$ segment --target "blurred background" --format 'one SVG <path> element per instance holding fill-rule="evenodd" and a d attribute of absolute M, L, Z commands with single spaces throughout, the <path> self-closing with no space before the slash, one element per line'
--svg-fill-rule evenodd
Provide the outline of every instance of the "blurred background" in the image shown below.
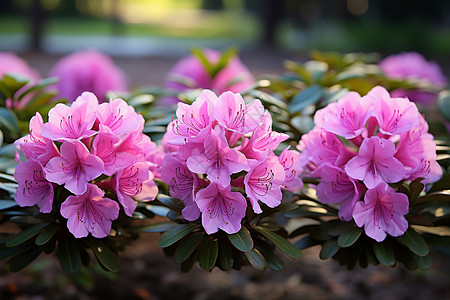
<path fill-rule="evenodd" d="M 416 51 L 445 65 L 450 49 L 450 1 L 429 0 L 425 2 L 418 0 L 379 1 L 359 0 L 63 0 L 1 0 L 0 5 L 0 51 L 17 51 L 45 76 L 52 62 L 62 55 L 76 50 L 93 48 L 116 57 L 119 64 L 131 78 L 132 86 L 150 83 L 161 84 L 161 76 L 152 77 L 150 69 L 146 71 L 147 77 L 135 66 L 143 66 L 159 72 L 168 71 L 178 57 L 188 54 L 192 47 L 207 47 L 219 50 L 235 47 L 239 49 L 243 60 L 257 75 L 264 72 L 281 70 L 283 58 L 304 58 L 313 49 L 328 51 L 355 52 L 378 52 L 384 55 L 408 51 Z"/>
<path fill-rule="evenodd" d="M 0 0 L 0 51 L 16 52 L 45 77 L 58 59 L 71 52 L 84 49 L 96 49 L 112 56 L 115 62 L 126 74 L 131 87 L 146 85 L 163 85 L 165 76 L 180 57 L 188 55 L 192 47 L 205 47 L 220 50 L 236 47 L 240 52 L 241 59 L 256 77 L 263 74 L 283 72 L 283 59 L 306 60 L 311 50 L 350 52 L 379 52 L 381 57 L 405 51 L 416 51 L 441 65 L 448 77 L 450 69 L 450 1 L 433 0 L 211 0 Z M 129 246 L 121 257 L 121 273 L 108 275 L 98 268 L 74 276 L 64 275 L 56 260 L 44 256 L 36 263 L 17 274 L 9 274 L 2 261 L 0 265 L 0 299 L 158 299 L 373 299 L 377 298 L 396 299 L 450 299 L 450 264 L 445 258 L 437 257 L 430 271 L 406 271 L 403 267 L 391 268 L 381 266 L 349 272 L 334 261 L 319 261 L 317 249 L 308 249 L 299 261 L 285 260 L 286 270 L 281 272 L 269 271 L 264 273 L 248 268 L 240 272 L 223 272 L 216 269 L 209 273 L 196 268 L 188 275 L 182 274 L 177 264 L 171 259 L 167 259 L 157 245 L 158 234 L 152 234 Z"/>

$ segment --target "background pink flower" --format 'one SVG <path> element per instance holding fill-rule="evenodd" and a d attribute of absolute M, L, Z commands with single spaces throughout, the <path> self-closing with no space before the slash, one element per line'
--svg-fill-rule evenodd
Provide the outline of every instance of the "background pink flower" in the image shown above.
<path fill-rule="evenodd" d="M 442 71 L 439 65 L 434 62 L 427 61 L 421 54 L 414 52 L 407 52 L 389 56 L 378 64 L 385 74 L 391 77 L 401 79 L 419 79 L 427 81 L 434 85 L 443 85 L 447 84 L 447 80 Z M 434 103 L 437 97 L 438 96 L 434 93 L 418 90 L 408 90 L 398 89 L 391 92 L 392 97 L 406 97 L 413 101 L 426 105 L 430 105 Z"/>
<path fill-rule="evenodd" d="M 106 94 L 108 91 L 123 92 L 127 90 L 127 87 L 124 73 L 118 68 L 108 56 L 94 50 L 76 52 L 64 57 L 56 63 L 50 73 L 51 75 L 59 78 L 59 83 L 55 86 L 59 91 L 59 95 L 67 98 L 69 102 L 74 101 L 78 95 L 85 91 L 90 91 L 97 95 L 102 103 L 106 99 Z"/>

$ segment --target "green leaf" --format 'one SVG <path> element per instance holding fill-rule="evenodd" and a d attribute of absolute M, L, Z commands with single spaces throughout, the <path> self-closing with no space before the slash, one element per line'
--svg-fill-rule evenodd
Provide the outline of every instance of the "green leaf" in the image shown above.
<path fill-rule="evenodd" d="M 27 78 L 21 75 L 9 73 L 10 74 L 4 74 L 2 78 L 0 78 L 0 84 L 1 88 L 0 91 L 8 98 L 14 99 L 14 96 L 16 92 L 30 82 L 31 81 Z"/>
<path fill-rule="evenodd" d="M 320 241 L 314 240 L 310 238 L 312 237 L 309 236 L 307 236 L 303 238 L 294 243 L 294 244 L 297 248 L 301 250 L 317 245 L 321 243 Z"/>
<path fill-rule="evenodd" d="M 306 69 L 304 65 L 288 60 L 284 63 L 286 69 L 296 73 L 300 78 L 303 81 L 307 84 L 310 84 L 311 82 L 311 77 L 310 72 Z"/>
<path fill-rule="evenodd" d="M 330 258 L 336 254 L 339 250 L 340 248 L 338 244 L 337 245 L 337 240 L 333 239 L 329 239 L 331 240 L 327 240 L 323 245 L 321 250 L 319 254 L 319 258 L 323 260 L 325 260 Z"/>
<path fill-rule="evenodd" d="M 267 264 L 265 259 L 263 255 L 256 249 L 253 249 L 249 251 L 244 253 L 246 257 L 252 266 L 257 269 L 261 271 L 263 271 L 267 268 Z"/>
<path fill-rule="evenodd" d="M 220 242 L 218 258 L 218 265 L 222 270 L 227 271 L 232 269 L 234 263 L 233 250 L 230 244 L 224 240 L 222 241 L 224 242 Z"/>
<path fill-rule="evenodd" d="M 444 90 L 439 93 L 439 97 L 438 99 L 440 111 L 443 115 L 447 121 L 450 121 L 450 91 L 448 90 Z"/>
<path fill-rule="evenodd" d="M 208 59 L 206 55 L 203 50 L 198 48 L 195 48 L 191 50 L 191 53 L 200 60 L 201 64 L 204 66 L 210 77 L 210 78 L 214 78 L 215 68 L 212 64 Z"/>
<path fill-rule="evenodd" d="M 20 137 L 21 135 L 20 129 L 19 129 L 17 116 L 11 111 L 5 108 L 0 108 L 0 128 L 5 129 L 8 131 L 9 135 L 8 137 L 12 139 L 16 139 Z"/>
<path fill-rule="evenodd" d="M 255 98 L 260 99 L 261 101 L 271 105 L 273 105 L 280 108 L 284 110 L 287 110 L 288 106 L 287 107 L 286 103 L 271 95 L 262 91 L 256 90 L 251 90 L 247 92 L 249 93 L 248 94 Z"/>
<path fill-rule="evenodd" d="M 411 203 L 415 203 L 418 198 L 420 194 L 423 190 L 424 188 L 424 184 L 420 182 L 425 178 L 418 178 L 416 179 L 410 183 L 409 189 L 410 196 L 409 194 L 410 202 Z"/>
<path fill-rule="evenodd" d="M 311 81 L 314 83 L 320 81 L 324 76 L 328 70 L 328 64 L 324 62 L 320 61 L 310 60 L 312 61 L 308 61 L 304 64 L 306 69 L 311 73 Z"/>
<path fill-rule="evenodd" d="M 215 239 L 208 239 L 206 242 L 201 245 L 201 247 L 199 255 L 199 266 L 205 270 L 211 270 L 214 266 L 216 262 L 218 255 L 218 241 Z"/>
<path fill-rule="evenodd" d="M 17 234 L 11 238 L 6 242 L 6 246 L 9 247 L 13 247 L 23 243 L 24 242 L 30 239 L 39 233 L 46 227 L 50 224 L 48 223 L 41 223 L 30 227 Z"/>
<path fill-rule="evenodd" d="M 12 272 L 17 272 L 21 270 L 32 262 L 39 256 L 42 251 L 39 247 L 34 247 L 24 252 L 14 256 L 8 261 L 9 269 Z"/>
<path fill-rule="evenodd" d="M 118 272 L 120 267 L 118 259 L 116 255 L 106 243 L 99 239 L 91 238 L 93 239 L 87 239 L 86 241 L 90 247 L 93 251 L 96 257 L 102 266 L 104 266 L 108 270 L 114 272 Z"/>
<path fill-rule="evenodd" d="M 255 247 L 263 256 L 265 259 L 268 267 L 273 270 L 275 271 L 279 271 L 283 269 L 284 268 L 284 264 L 283 263 L 279 257 L 275 255 L 273 249 L 269 249 L 268 247 L 263 247 L 260 243 L 259 245 Z"/>
<path fill-rule="evenodd" d="M 8 247 L 4 244 L 0 244 L 0 260 L 2 260 L 6 258 L 14 255 L 23 251 L 27 248 L 32 248 L 33 246 L 30 247 L 30 244 L 21 244 L 17 246 L 13 247 Z"/>
<path fill-rule="evenodd" d="M 240 230 L 236 233 L 227 235 L 228 238 L 233 245 L 239 250 L 243 252 L 247 252 L 253 249 L 254 244 L 250 233 L 247 228 L 246 229 L 243 225 Z"/>
<path fill-rule="evenodd" d="M 418 268 L 422 269 L 423 270 L 427 270 L 431 268 L 432 264 L 432 259 L 430 255 L 425 255 L 427 256 L 418 257 Z"/>
<path fill-rule="evenodd" d="M 36 84 L 32 86 L 28 89 L 25 91 L 18 97 L 19 101 L 25 96 L 31 92 L 38 90 L 51 85 L 55 84 L 60 80 L 56 77 L 51 77 L 40 80 L 37 84 Z"/>
<path fill-rule="evenodd" d="M 191 232 L 196 228 L 199 226 L 196 224 L 182 224 L 164 233 L 160 238 L 159 243 L 158 241 L 158 246 L 163 248 L 169 246 L 173 244 Z"/>
<path fill-rule="evenodd" d="M 231 48 L 223 52 L 218 63 L 214 66 L 214 70 L 212 76 L 213 79 L 223 68 L 227 66 L 231 59 L 236 56 L 238 52 L 236 48 Z"/>
<path fill-rule="evenodd" d="M 0 200 L 0 210 L 4 210 L 9 208 L 14 207 L 18 205 L 16 201 L 12 200 Z"/>
<path fill-rule="evenodd" d="M 352 227 L 346 230 L 339 235 L 337 242 L 339 246 L 344 248 L 353 245 L 358 239 L 361 236 L 362 230 L 363 232 L 362 228 L 356 226 L 352 226 Z"/>
<path fill-rule="evenodd" d="M 174 254 L 174 256 L 175 262 L 180 263 L 186 260 L 193 252 L 197 247 L 204 237 L 204 236 L 205 235 L 197 233 L 199 234 L 193 234 L 181 240 Z"/>
<path fill-rule="evenodd" d="M 282 251 L 289 256 L 295 259 L 299 258 L 301 256 L 301 252 L 297 247 L 281 236 L 277 234 L 259 226 L 253 226 L 254 230 L 255 229 L 265 237 L 273 243 Z"/>
<path fill-rule="evenodd" d="M 291 114 L 293 114 L 301 111 L 306 107 L 309 105 L 314 104 L 320 99 L 323 93 L 323 89 L 318 85 L 313 85 L 299 92 L 292 100 L 289 104 L 289 110 Z"/>
<path fill-rule="evenodd" d="M 181 213 L 181 211 L 184 207 L 181 201 L 173 198 L 167 195 L 163 194 L 158 194 L 156 199 L 162 203 L 166 206 L 175 211 L 179 213 Z M 168 129 L 165 127 L 164 127 L 164 128 Z"/>
<path fill-rule="evenodd" d="M 178 224 L 173 222 L 161 222 L 159 223 L 155 223 L 153 224 L 136 227 L 130 228 L 129 231 L 132 232 L 146 232 L 150 233 L 157 232 L 165 232 L 177 226 L 178 226 Z"/>
<path fill-rule="evenodd" d="M 392 243 L 388 240 L 384 240 L 383 242 L 379 242 L 373 241 L 372 242 L 373 249 L 376 257 L 381 263 L 387 266 L 394 266 L 395 262 L 396 262 L 394 249 Z"/>
<path fill-rule="evenodd" d="M 58 231 L 59 227 L 58 225 L 51 225 L 46 228 L 36 237 L 35 242 L 36 245 L 39 246 L 46 244 L 47 242 L 51 240 L 56 233 Z"/>
<path fill-rule="evenodd" d="M 426 256 L 429 252 L 428 246 L 422 236 L 415 231 L 414 229 L 410 228 L 401 236 L 395 238 L 398 241 L 407 247 L 415 254 L 419 256 Z"/>
<path fill-rule="evenodd" d="M 77 272 L 81 267 L 81 257 L 77 241 L 72 238 L 68 238 L 66 239 L 60 239 L 58 242 L 58 247 L 56 253 L 61 266 L 65 272 L 72 273 Z"/>
<path fill-rule="evenodd" d="M 185 273 L 189 272 L 192 268 L 198 257 L 199 253 L 198 249 L 197 251 L 196 249 L 191 256 L 187 259 L 181 263 L 181 270 L 184 274 Z"/>
<path fill-rule="evenodd" d="M 422 232 L 428 233 L 439 236 L 450 236 L 450 227 L 448 226 L 442 226 L 432 227 L 416 225 L 411 225 L 411 227 L 417 231 Z"/>

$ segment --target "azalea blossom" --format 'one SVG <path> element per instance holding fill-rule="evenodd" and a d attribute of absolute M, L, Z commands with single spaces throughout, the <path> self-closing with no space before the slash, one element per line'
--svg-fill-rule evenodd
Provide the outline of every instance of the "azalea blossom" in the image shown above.
<path fill-rule="evenodd" d="M 367 191 L 364 198 L 364 202 L 361 201 L 356 203 L 353 212 L 353 217 L 358 227 L 363 227 L 367 235 L 379 242 L 383 241 L 387 234 L 395 237 L 403 235 L 406 231 L 408 227 L 408 223 L 405 217 L 409 210 L 409 204 L 408 197 L 402 193 L 398 193 L 392 188 L 385 183 L 381 183 L 374 188 Z"/>
<path fill-rule="evenodd" d="M 279 157 L 279 160 L 284 169 L 285 175 L 285 179 L 283 183 L 283 188 L 292 192 L 294 192 L 302 189 L 303 185 L 303 181 L 301 180 L 300 175 L 303 171 L 303 167 L 301 166 L 300 157 L 300 152 L 293 150 L 289 150 L 291 146 L 287 146 L 282 152 Z"/>
<path fill-rule="evenodd" d="M 15 196 L 16 202 L 21 206 L 31 206 L 38 205 L 41 213 L 49 213 L 52 209 L 54 194 L 53 184 L 47 180 L 45 176 L 45 172 L 41 163 L 37 159 L 30 158 L 23 162 L 21 162 L 16 166 L 14 176 L 18 183 L 18 187 Z"/>
<path fill-rule="evenodd" d="M 48 122 L 43 125 L 41 132 L 42 136 L 52 140 L 62 142 L 67 141 L 80 140 L 84 138 L 90 137 L 96 134 L 96 131 L 92 129 L 94 123 L 96 119 L 96 105 L 92 105 L 97 99 L 94 94 L 85 91 L 70 107 L 60 103 L 49 111 L 49 115 Z"/>
<path fill-rule="evenodd" d="M 134 108 L 121 99 L 115 99 L 105 103 L 99 105 L 96 111 L 97 116 L 99 123 L 109 128 L 114 135 L 120 136 L 128 133 L 131 131 L 142 131 L 145 122 L 143 118 L 140 114 L 136 113 Z"/>
<path fill-rule="evenodd" d="M 247 204 L 244 196 L 238 192 L 231 192 L 231 185 L 224 187 L 216 182 L 211 182 L 207 187 L 199 191 L 196 195 L 195 200 L 202 214 L 202 224 L 208 234 L 216 233 L 220 228 L 227 233 L 232 234 L 238 232 L 241 227 L 241 221 L 245 214 Z"/>
<path fill-rule="evenodd" d="M 89 183 L 86 190 L 82 195 L 70 196 L 61 204 L 61 215 L 67 219 L 67 225 L 71 233 L 77 238 L 85 237 L 90 233 L 97 238 L 101 238 L 105 237 L 110 233 L 112 221 L 118 218 L 119 212 L 119 206 L 116 202 L 108 198 L 104 198 L 104 192 L 95 185 Z"/>
<path fill-rule="evenodd" d="M 50 160 L 45 167 L 45 171 L 47 180 L 59 184 L 64 184 L 65 188 L 76 195 L 82 194 L 86 192 L 87 186 L 89 181 L 94 179 L 101 175 L 104 171 L 104 163 L 100 158 L 90 153 L 86 146 L 82 143 L 78 141 L 72 142 L 64 142 L 61 146 L 61 156 L 55 157 Z"/>
<path fill-rule="evenodd" d="M 281 204 L 282 196 L 281 188 L 285 180 L 285 172 L 283 167 L 276 156 L 271 156 L 264 161 L 252 167 L 247 174 L 244 179 L 245 190 L 251 203 L 255 213 L 261 213 L 262 211 L 258 201 L 260 201 L 273 208 Z"/>
<path fill-rule="evenodd" d="M 400 181 L 406 177 L 406 173 L 405 168 L 401 162 L 394 157 L 395 149 L 395 144 L 391 141 L 374 136 L 364 140 L 359 150 L 358 155 L 352 158 L 345 166 L 345 170 L 351 178 L 362 180 L 368 188 L 372 188 L 382 182 L 392 183 Z"/>

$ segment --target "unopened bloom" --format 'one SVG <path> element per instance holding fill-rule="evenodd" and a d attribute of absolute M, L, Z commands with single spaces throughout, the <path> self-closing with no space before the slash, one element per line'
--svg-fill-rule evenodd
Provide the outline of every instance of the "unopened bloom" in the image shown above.
<path fill-rule="evenodd" d="M 95 185 L 89 183 L 86 190 L 82 195 L 70 196 L 61 204 L 61 215 L 68 219 L 67 225 L 71 233 L 77 238 L 85 237 L 90 233 L 97 238 L 102 238 L 110 234 L 112 221 L 118 218 L 119 212 L 119 206 L 116 202 L 108 198 L 104 198 L 104 192 Z"/>
<path fill-rule="evenodd" d="M 60 184 L 65 184 L 66 189 L 77 195 L 85 193 L 89 181 L 94 179 L 101 175 L 104 171 L 104 163 L 100 158 L 90 153 L 86 146 L 82 143 L 78 141 L 72 142 L 64 142 L 61 146 L 61 156 L 55 157 L 50 160 L 45 167 L 46 177 L 48 181 Z"/>
<path fill-rule="evenodd" d="M 390 187 L 385 183 L 381 183 L 374 188 L 367 191 L 364 198 L 364 202 L 357 202 L 353 211 L 353 217 L 356 223 L 359 227 L 363 227 L 367 235 L 379 242 L 383 241 L 387 234 L 396 237 L 404 234 L 408 227 L 408 222 L 404 216 L 409 212 L 409 204 L 408 197 L 402 193 L 396 193 L 394 189 Z"/>
<path fill-rule="evenodd" d="M 106 98 L 106 93 L 109 91 L 122 92 L 126 91 L 126 82 L 124 73 L 118 68 L 108 56 L 99 52 L 92 50 L 87 51 L 81 51 L 73 53 L 59 60 L 50 72 L 51 76 L 56 76 L 59 80 L 55 87 L 59 90 L 59 95 L 66 98 L 71 102 L 84 91 L 90 91 L 97 95 L 102 103 Z"/>
<path fill-rule="evenodd" d="M 197 193 L 195 200 L 202 214 L 202 224 L 208 234 L 216 233 L 220 228 L 227 233 L 232 234 L 238 232 L 241 227 L 241 221 L 245 214 L 247 204 L 244 196 L 238 192 L 231 192 L 231 186 L 224 187 L 215 182 L 211 182 L 208 186 Z"/>
<path fill-rule="evenodd" d="M 15 195 L 15 199 L 20 206 L 31 206 L 38 205 L 41 213 L 47 213 L 51 212 L 52 208 L 54 194 L 53 185 L 45 177 L 45 172 L 41 163 L 37 160 L 31 158 L 18 164 L 15 170 L 14 176 L 18 183 L 18 187 Z"/>

